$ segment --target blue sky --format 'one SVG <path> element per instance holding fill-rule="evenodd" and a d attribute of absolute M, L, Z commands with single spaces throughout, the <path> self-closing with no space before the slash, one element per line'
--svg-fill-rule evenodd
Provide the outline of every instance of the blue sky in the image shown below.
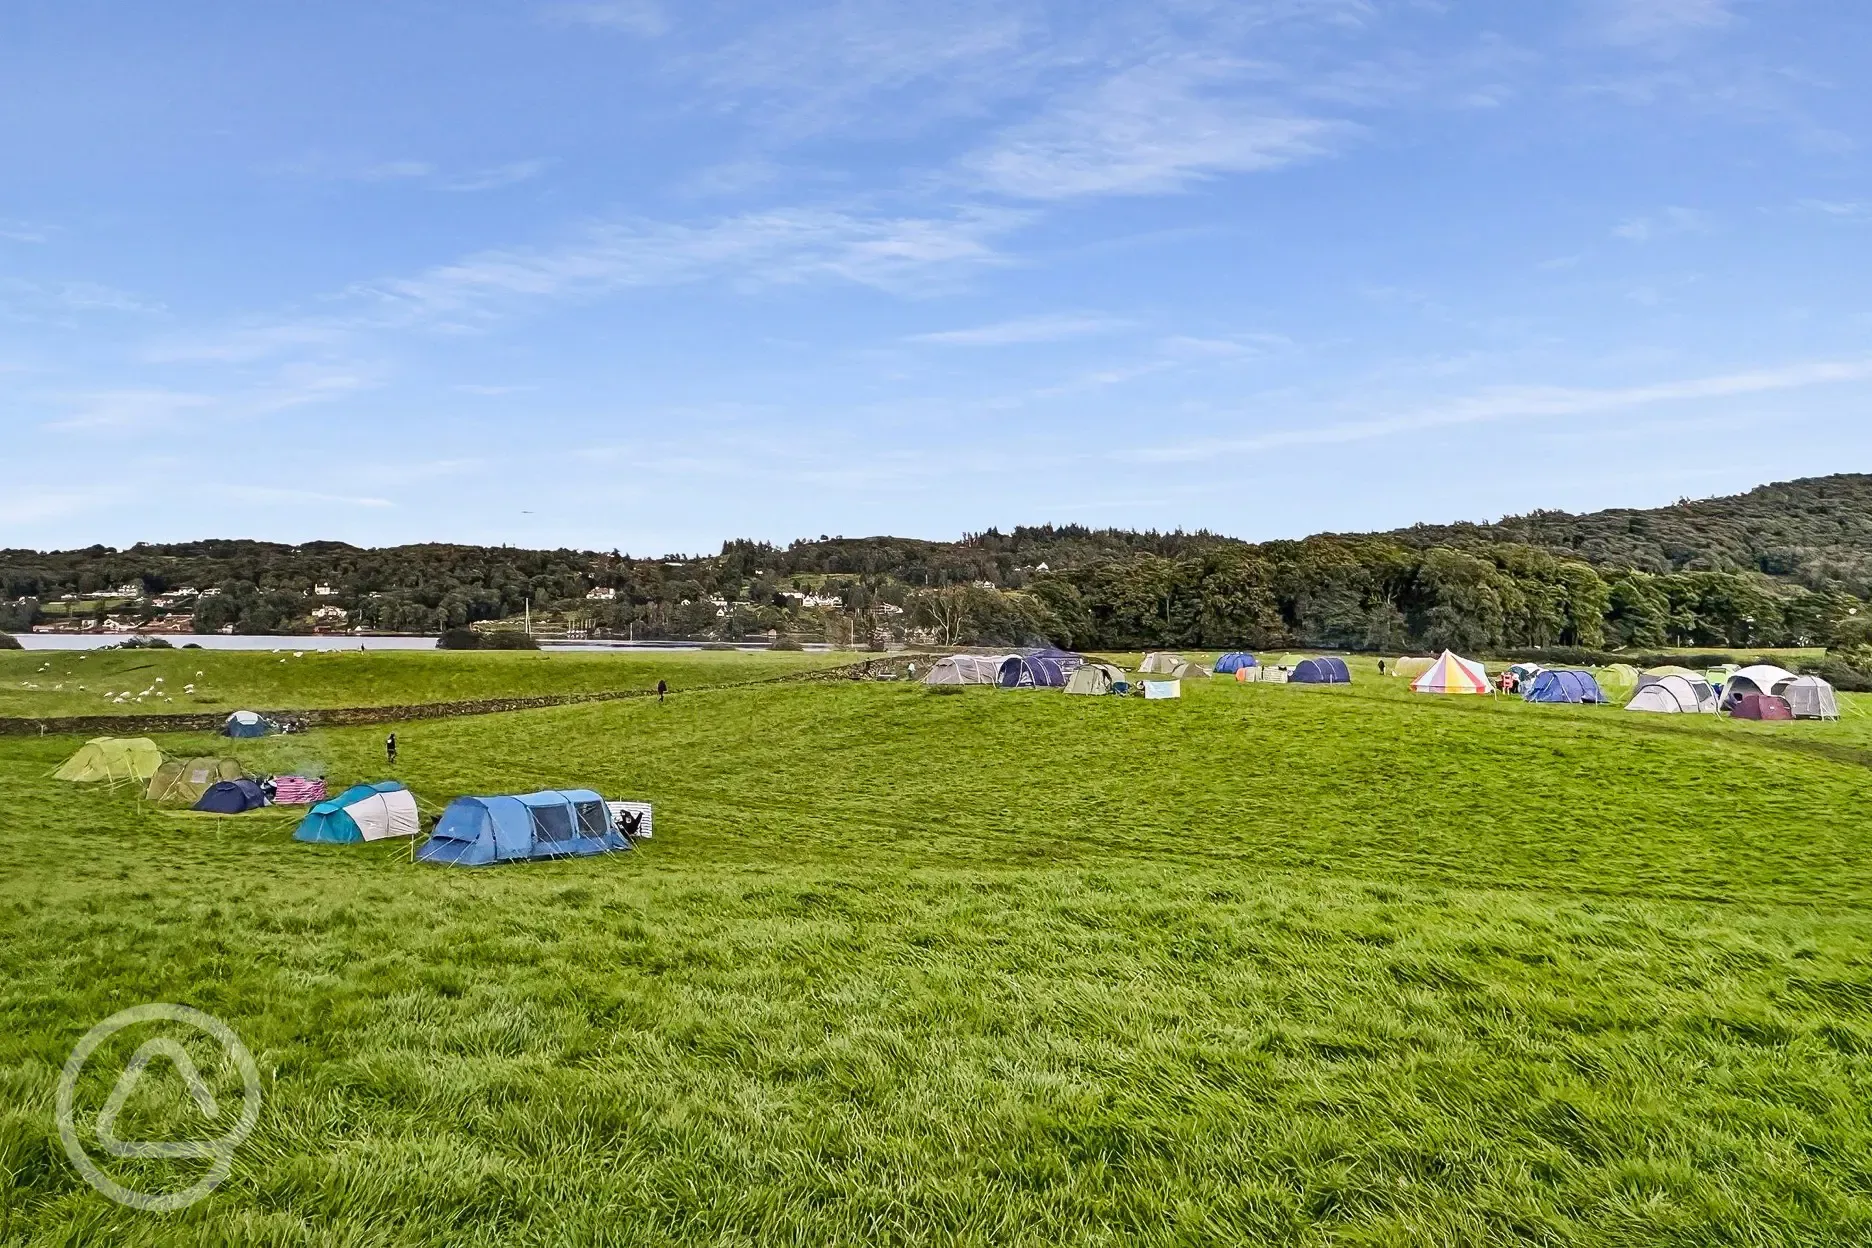
<path fill-rule="evenodd" d="M 0 545 L 49 547 L 217 536 L 570 545 L 651 553 L 713 549 L 724 538 L 886 533 L 938 537 L 1020 522 L 1211 528 L 1254 539 L 1498 515 L 1532 508 L 1652 505 L 1798 475 L 1872 468 L 1872 7 L 1855 0 L 1277 0 L 997 3 L 331 0 L 315 5 L 12 0 L 0 18 Z"/>

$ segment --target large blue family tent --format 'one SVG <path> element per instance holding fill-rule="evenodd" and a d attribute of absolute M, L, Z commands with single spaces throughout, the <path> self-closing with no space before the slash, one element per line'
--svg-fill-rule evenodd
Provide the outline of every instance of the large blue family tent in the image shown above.
<path fill-rule="evenodd" d="M 1230 652 L 1219 657 L 1213 668 L 1214 673 L 1218 675 L 1232 674 L 1240 670 L 1258 666 L 1258 661 L 1254 655 L 1243 652 Z"/>
<path fill-rule="evenodd" d="M 1068 680 L 1058 663 L 1051 659 L 1037 656 L 1029 657 L 1014 655 L 1003 660 L 996 674 L 996 684 L 1002 688 L 1064 688 Z"/>
<path fill-rule="evenodd" d="M 1589 672 L 1573 670 L 1542 670 L 1535 675 L 1524 696 L 1525 701 L 1535 703 L 1582 703 L 1605 704 L 1608 700 L 1593 675 Z"/>
<path fill-rule="evenodd" d="M 196 811 L 224 814 L 240 813 L 265 806 L 266 799 L 258 783 L 252 779 L 221 780 L 210 786 L 192 808 Z"/>
<path fill-rule="evenodd" d="M 304 842 L 349 844 L 400 836 L 416 836 L 421 832 L 414 798 L 399 781 L 385 781 L 372 784 L 355 785 L 336 796 L 313 806 L 294 832 L 294 839 Z"/>
<path fill-rule="evenodd" d="M 1058 666 L 1063 675 L 1068 677 L 1086 662 L 1084 655 L 1049 646 L 1035 650 L 1019 650 L 1015 652 L 1029 659 L 1041 659 L 1048 660 Z"/>
<path fill-rule="evenodd" d="M 451 802 L 437 821 L 429 839 L 415 851 L 417 860 L 456 865 L 484 865 L 500 862 L 604 853 L 632 848 L 629 841 L 615 829 L 603 797 L 591 790 L 564 790 L 507 796 L 461 797 Z"/>
<path fill-rule="evenodd" d="M 1294 667 L 1288 678 L 1289 683 L 1335 684 L 1350 683 L 1351 677 L 1345 661 L 1337 657 L 1328 656 L 1303 660 Z"/>

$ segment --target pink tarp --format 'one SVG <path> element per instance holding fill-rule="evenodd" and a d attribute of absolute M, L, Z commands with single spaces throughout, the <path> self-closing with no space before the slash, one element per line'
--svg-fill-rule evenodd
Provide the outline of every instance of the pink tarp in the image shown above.
<path fill-rule="evenodd" d="M 326 800 L 327 794 L 324 779 L 295 776 L 279 776 L 274 779 L 275 792 L 274 799 L 275 804 L 314 804 Z"/>

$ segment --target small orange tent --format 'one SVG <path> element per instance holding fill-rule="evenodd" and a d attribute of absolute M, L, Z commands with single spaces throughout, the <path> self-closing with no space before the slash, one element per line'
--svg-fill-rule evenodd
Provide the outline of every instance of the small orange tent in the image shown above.
<path fill-rule="evenodd" d="M 1488 678 L 1482 665 L 1445 650 L 1430 669 L 1414 680 L 1411 687 L 1414 691 L 1422 693 L 1466 694 L 1482 694 L 1490 691 Z"/>

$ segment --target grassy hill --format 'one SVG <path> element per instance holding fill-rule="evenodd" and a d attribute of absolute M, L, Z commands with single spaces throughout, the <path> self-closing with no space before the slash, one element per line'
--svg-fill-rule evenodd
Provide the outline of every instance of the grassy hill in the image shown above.
<path fill-rule="evenodd" d="M 45 778 L 75 741 L 0 739 L 0 1082 L 0 1241 L 157 1243 L 1076 1244 L 1843 1244 L 1872 1238 L 1872 866 L 1862 802 L 1872 734 L 1858 704 L 1841 724 L 1759 725 L 1412 696 L 1360 666 L 1360 684 L 1333 689 L 1188 682 L 1175 703 L 852 683 L 776 685 L 407 726 L 400 772 L 431 811 L 453 794 L 579 783 L 657 802 L 657 839 L 627 857 L 468 871 L 415 867 L 401 847 L 302 847 L 278 815 L 188 818 Z M 105 1204 L 67 1165 L 49 1125 L 59 1066 L 81 1033 L 112 1011 L 147 1000 L 188 1002 L 228 1020 L 258 1056 L 267 1090 L 260 1126 L 211 1200 L 160 1220 Z M 382 775 L 377 733 L 340 729 L 234 745 L 257 768 L 319 761 L 345 780 Z M 142 1106 L 152 1137 L 177 1108 Z"/>
<path fill-rule="evenodd" d="M 0 716 L 175 714 L 248 708 L 281 709 L 407 705 L 448 701 L 653 688 L 659 678 L 676 688 L 758 679 L 850 661 L 855 656 L 781 651 L 752 654 L 708 652 L 554 652 L 294 651 L 288 637 L 279 652 L 186 650 L 0 651 Z"/>

